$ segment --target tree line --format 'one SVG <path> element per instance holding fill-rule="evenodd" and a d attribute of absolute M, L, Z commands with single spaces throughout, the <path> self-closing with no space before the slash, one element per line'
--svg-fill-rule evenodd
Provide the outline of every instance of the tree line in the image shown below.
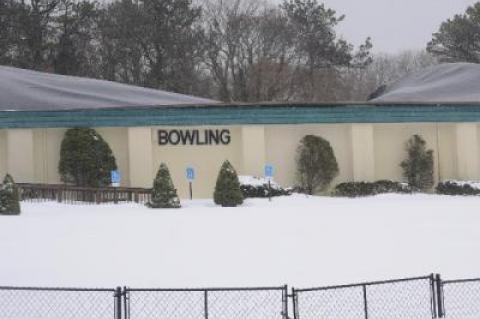
<path fill-rule="evenodd" d="M 368 37 L 358 48 L 336 34 L 335 27 L 346 18 L 315 0 L 285 0 L 279 5 L 252 0 L 119 0 L 100 2 L 93 0 L 0 0 L 0 64 L 67 75 L 85 76 L 182 93 L 214 98 L 224 101 L 311 101 L 344 99 L 345 85 L 351 85 L 346 78 L 370 65 L 372 44 Z"/>
<path fill-rule="evenodd" d="M 0 64 L 67 75 L 84 76 L 211 98 L 228 102 L 289 101 L 319 101 L 364 100 L 379 87 L 397 79 L 407 73 L 441 62 L 480 62 L 480 41 L 478 36 L 480 25 L 480 1 L 469 7 L 464 14 L 458 14 L 444 22 L 423 51 L 403 52 L 393 55 L 372 55 L 372 42 L 369 37 L 357 48 L 336 33 L 336 27 L 346 18 L 316 0 L 285 0 L 278 6 L 267 1 L 245 0 L 116 0 L 104 2 L 93 0 L 0 0 Z"/>

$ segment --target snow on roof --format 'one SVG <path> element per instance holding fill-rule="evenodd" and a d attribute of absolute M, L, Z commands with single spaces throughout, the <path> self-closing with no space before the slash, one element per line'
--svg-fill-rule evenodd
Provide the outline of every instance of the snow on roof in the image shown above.
<path fill-rule="evenodd" d="M 383 94 L 376 98 L 370 101 L 374 103 L 411 103 L 415 102 L 424 103 L 480 103 L 480 65 L 469 63 L 450 63 L 446 64 L 442 64 L 427 68 L 418 72 L 413 73 L 388 86 Z"/>
<path fill-rule="evenodd" d="M 195 105 L 214 104 L 220 103 L 212 100 L 129 85 L 108 81 L 46 73 L 9 67 L 0 66 L 0 111 L 42 111 L 88 109 L 151 106 Z"/>

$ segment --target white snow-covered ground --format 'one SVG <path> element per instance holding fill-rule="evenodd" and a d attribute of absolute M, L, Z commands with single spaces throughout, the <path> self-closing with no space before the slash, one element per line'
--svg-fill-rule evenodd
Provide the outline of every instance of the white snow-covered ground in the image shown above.
<path fill-rule="evenodd" d="M 265 199 L 247 200 L 244 206 L 237 208 L 220 208 L 205 200 L 183 201 L 184 208 L 177 210 L 154 210 L 133 204 L 91 206 L 50 203 L 22 203 L 23 214 L 18 217 L 0 215 L 0 285 L 31 286 L 84 286 L 89 287 L 127 285 L 133 287 L 186 287 L 288 285 L 307 287 L 424 275 L 437 271 L 447 279 L 480 276 L 480 197 L 456 197 L 429 195 L 386 195 L 358 199 L 294 196 L 277 198 L 270 202 Z"/>

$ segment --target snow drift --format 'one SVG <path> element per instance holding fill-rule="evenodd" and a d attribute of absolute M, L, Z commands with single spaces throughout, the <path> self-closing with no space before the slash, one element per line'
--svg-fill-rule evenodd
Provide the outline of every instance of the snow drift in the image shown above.
<path fill-rule="evenodd" d="M 470 278 L 480 276 L 480 257 L 476 252 L 480 250 L 479 214 L 480 196 L 401 195 L 391 194 L 365 198 L 352 199 L 316 197 L 295 194 L 287 197 L 276 197 L 271 203 L 266 199 L 247 199 L 242 207 L 226 208 L 215 206 L 211 200 L 182 201 L 182 209 L 159 210 L 133 204 L 105 205 L 66 205 L 53 202 L 41 203 L 22 203 L 22 215 L 0 217 L 0 285 L 31 286 L 84 286 L 88 287 L 126 285 L 133 287 L 185 287 L 274 286 L 285 284 L 298 287 L 307 287 L 424 275 L 434 272 L 441 273 L 445 279 Z"/>

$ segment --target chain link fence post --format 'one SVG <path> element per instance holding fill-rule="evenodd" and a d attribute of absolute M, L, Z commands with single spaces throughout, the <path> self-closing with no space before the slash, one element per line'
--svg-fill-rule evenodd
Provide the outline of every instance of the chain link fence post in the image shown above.
<path fill-rule="evenodd" d="M 288 293 L 288 287 L 289 286 L 285 285 L 283 290 L 282 297 L 283 304 L 282 317 L 284 319 L 289 319 L 288 314 L 288 304 L 289 300 Z"/>
<path fill-rule="evenodd" d="M 204 319 L 208 319 L 209 315 L 208 310 L 208 290 L 205 290 L 204 293 Z"/>
<path fill-rule="evenodd" d="M 128 290 L 126 286 L 124 286 L 123 289 L 123 303 L 124 319 L 128 319 L 130 318 L 129 305 L 129 295 Z"/>
<path fill-rule="evenodd" d="M 438 306 L 436 289 L 435 274 L 432 273 L 430 276 L 430 292 L 432 315 L 432 319 L 434 319 L 438 318 L 437 316 L 437 312 Z"/>
<path fill-rule="evenodd" d="M 292 293 L 293 309 L 293 318 L 295 319 L 299 319 L 298 306 L 298 301 L 297 294 L 295 288 L 292 287 Z"/>
<path fill-rule="evenodd" d="M 362 286 L 363 294 L 364 310 L 365 319 L 368 319 L 368 310 L 367 293 L 367 286 L 365 285 Z"/>
<path fill-rule="evenodd" d="M 436 274 L 435 277 L 436 290 L 437 296 L 436 295 L 437 303 L 437 312 L 438 318 L 443 318 L 445 317 L 444 304 L 443 285 L 442 279 L 440 274 Z"/>
<path fill-rule="evenodd" d="M 115 319 L 122 319 L 122 295 L 123 297 L 122 289 L 121 287 L 117 287 L 115 290 L 114 296 L 115 308 Z"/>

